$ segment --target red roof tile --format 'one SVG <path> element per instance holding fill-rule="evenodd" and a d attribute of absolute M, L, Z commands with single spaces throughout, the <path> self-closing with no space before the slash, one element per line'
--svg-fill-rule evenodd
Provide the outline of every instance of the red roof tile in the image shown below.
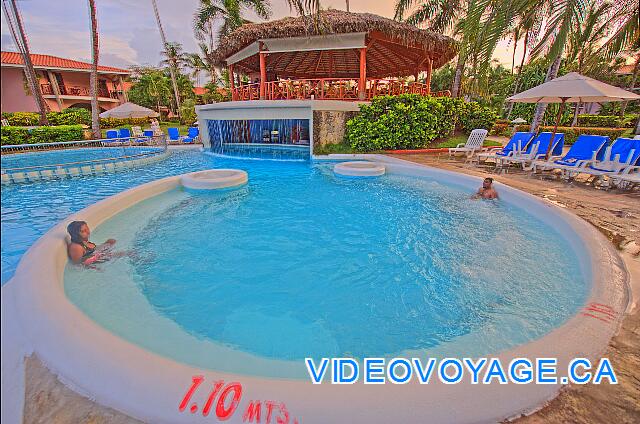
<path fill-rule="evenodd" d="M 194 88 L 193 86 L 193 91 L 195 95 L 202 95 L 208 92 L 210 90 L 206 89 L 208 88 L 195 86 Z"/>
<path fill-rule="evenodd" d="M 619 68 L 615 73 L 621 75 L 628 75 L 633 74 L 635 64 L 631 64 L 627 65 L 624 65 Z"/>
<path fill-rule="evenodd" d="M 91 65 L 92 64 L 49 55 L 31 54 L 31 59 L 35 67 L 56 68 L 68 69 L 89 70 L 91 69 Z M 1 51 L 1 64 L 23 65 L 23 60 L 21 55 L 16 52 L 9 52 Z M 107 72 L 129 73 L 129 71 L 125 69 L 98 65 L 98 71 Z"/>

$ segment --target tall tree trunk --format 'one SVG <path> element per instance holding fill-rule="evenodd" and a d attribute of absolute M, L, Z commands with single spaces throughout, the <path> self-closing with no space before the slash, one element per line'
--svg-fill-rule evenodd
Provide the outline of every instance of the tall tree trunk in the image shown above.
<path fill-rule="evenodd" d="M 526 57 L 527 52 L 527 48 L 529 36 L 529 30 L 525 34 L 523 50 L 523 54 L 520 65 L 514 85 L 514 90 L 512 95 L 517 94 L 520 86 L 521 78 L 522 71 Z M 514 102 L 510 102 L 508 108 L 507 119 L 510 119 L 514 106 Z"/>
<path fill-rule="evenodd" d="M 95 0 L 88 0 L 89 11 L 90 15 L 90 23 L 92 46 L 92 62 L 90 78 L 91 105 L 92 121 L 92 131 L 94 139 L 100 139 L 101 135 L 99 117 L 98 94 L 98 75 L 97 71 L 99 59 L 99 41 L 97 23 Z"/>
<path fill-rule="evenodd" d="M 579 102 L 575 104 L 575 106 L 574 113 L 571 125 L 571 127 L 575 127 L 575 126 L 577 123 L 578 116 L 579 110 L 582 104 L 583 103 Z"/>
<path fill-rule="evenodd" d="M 536 132 L 541 123 L 545 113 L 547 105 L 546 103 L 537 103 L 535 111 L 531 124 L 530 131 L 532 132 Z M 550 63 L 546 77 L 545 82 L 549 81 L 557 77 L 562 58 L 562 50 L 555 59 Z"/>
<path fill-rule="evenodd" d="M 44 99 L 40 86 L 39 81 L 32 63 L 27 37 L 25 32 L 20 13 L 15 0 L 6 1 L 2 0 L 3 8 L 7 22 L 15 44 L 23 59 L 24 65 L 24 72 L 32 94 L 34 98 L 40 115 L 39 120 L 39 125 L 49 125 L 46 114 L 49 110 L 49 106 Z"/>
<path fill-rule="evenodd" d="M 453 83 L 451 91 L 451 95 L 455 98 L 459 96 L 461 84 L 462 76 L 464 68 L 464 60 L 460 55 L 458 58 Z"/>
<path fill-rule="evenodd" d="M 180 117 L 180 98 L 178 88 L 176 75 L 176 71 L 175 67 L 170 64 L 169 68 L 171 77 L 175 100 L 177 113 L 178 117 Z M 153 8 L 160 34 L 163 45 L 163 49 L 167 52 L 167 43 L 164 31 L 162 25 L 157 7 L 156 0 L 152 0 Z"/>
<path fill-rule="evenodd" d="M 640 56 L 636 57 L 636 61 L 633 74 L 632 79 L 627 89 L 630 91 L 633 89 L 637 81 L 640 71 Z M 629 101 L 626 101 L 622 103 L 620 110 L 620 118 L 624 118 L 624 116 L 628 102 Z"/>
<path fill-rule="evenodd" d="M 517 35 L 514 31 L 514 46 L 512 56 L 512 63 L 511 72 L 512 76 L 514 74 L 515 66 L 515 58 L 517 46 L 518 38 L 517 40 Z"/>

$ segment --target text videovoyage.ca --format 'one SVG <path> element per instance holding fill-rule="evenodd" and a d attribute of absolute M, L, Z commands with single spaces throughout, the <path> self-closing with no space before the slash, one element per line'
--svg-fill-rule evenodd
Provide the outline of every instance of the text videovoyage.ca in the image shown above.
<path fill-rule="evenodd" d="M 520 357 L 504 363 L 498 358 L 428 358 L 424 359 L 416 358 L 366 358 L 359 360 L 352 358 L 323 358 L 316 360 L 306 357 L 305 364 L 312 384 L 352 384 L 360 382 L 367 384 L 405 384 L 415 380 L 422 384 L 428 384 L 438 381 L 445 384 L 457 384 L 461 383 L 482 384 L 598 384 L 602 383 L 619 384 L 609 358 L 603 358 L 593 363 L 587 358 L 573 358 L 566 367 L 560 367 L 557 358 L 538 358 L 532 359 Z"/>

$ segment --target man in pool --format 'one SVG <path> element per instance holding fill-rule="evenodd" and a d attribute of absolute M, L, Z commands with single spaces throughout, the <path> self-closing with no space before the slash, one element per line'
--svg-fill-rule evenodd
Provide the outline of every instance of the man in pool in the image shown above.
<path fill-rule="evenodd" d="M 497 191 L 493 187 L 493 179 L 489 177 L 484 179 L 483 184 L 476 194 L 471 197 L 474 199 L 498 199 L 498 195 Z"/>
<path fill-rule="evenodd" d="M 86 222 L 82 221 L 73 221 L 67 226 L 67 230 L 70 236 L 71 241 L 68 245 L 68 255 L 72 262 L 78 264 L 90 265 L 108 259 L 108 254 L 116 242 L 116 239 L 109 239 L 104 243 L 98 246 L 89 241 L 90 234 L 90 230 Z"/>

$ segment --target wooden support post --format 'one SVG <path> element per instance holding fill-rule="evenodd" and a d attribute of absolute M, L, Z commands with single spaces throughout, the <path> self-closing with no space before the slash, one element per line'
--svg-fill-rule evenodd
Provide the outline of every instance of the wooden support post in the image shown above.
<path fill-rule="evenodd" d="M 359 71 L 360 75 L 358 87 L 359 93 L 359 100 L 365 100 L 366 96 L 366 48 L 360 48 L 360 69 Z"/>
<path fill-rule="evenodd" d="M 431 94 L 431 87 L 432 67 L 432 60 L 430 57 L 427 62 L 427 72 L 425 82 L 428 96 L 429 95 Z"/>
<path fill-rule="evenodd" d="M 260 99 L 263 100 L 266 98 L 266 81 L 267 77 L 266 70 L 266 53 L 262 52 L 259 53 L 260 69 Z"/>
<path fill-rule="evenodd" d="M 230 88 L 232 96 L 232 101 L 238 100 L 237 97 L 235 90 L 234 75 L 233 68 L 233 64 L 228 65 L 229 80 Z"/>
<path fill-rule="evenodd" d="M 128 95 L 125 89 L 122 76 L 120 74 L 118 77 L 118 82 L 121 92 L 122 90 L 123 100 L 124 102 L 128 102 Z"/>

